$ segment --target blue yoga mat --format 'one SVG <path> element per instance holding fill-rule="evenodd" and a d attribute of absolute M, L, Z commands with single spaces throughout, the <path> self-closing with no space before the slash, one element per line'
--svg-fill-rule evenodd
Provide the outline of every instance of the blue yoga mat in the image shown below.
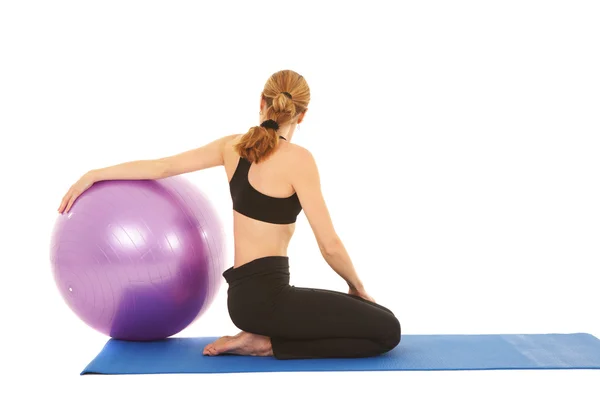
<path fill-rule="evenodd" d="M 84 370 L 81 374 L 152 374 L 191 373 L 226 373 L 294 371 L 396 371 L 455 370 L 547 369 L 600 369 L 600 340 L 589 334 L 577 333 L 572 334 L 438 335 L 404 335 L 399 346 L 390 352 L 378 357 L 355 359 L 328 359 L 278 360 L 272 357 L 257 357 L 228 355 L 212 357 L 202 355 L 204 346 L 217 338 L 212 337 L 198 338 L 172 338 L 155 342 L 128 342 L 111 339 L 97 356 Z"/>

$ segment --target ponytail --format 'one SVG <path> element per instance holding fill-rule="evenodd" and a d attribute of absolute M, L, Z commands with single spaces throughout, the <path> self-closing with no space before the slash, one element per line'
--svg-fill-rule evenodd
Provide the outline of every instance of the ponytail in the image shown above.
<path fill-rule="evenodd" d="M 267 110 L 267 119 L 259 126 L 254 126 L 245 134 L 241 138 L 239 142 L 235 145 L 235 149 L 241 157 L 245 158 L 252 163 L 257 163 L 271 155 L 276 148 L 279 142 L 279 136 L 277 132 L 280 125 L 289 122 L 296 113 L 296 107 L 291 98 L 291 94 L 287 92 L 281 92 L 276 97 L 271 100 L 271 104 Z"/>
<path fill-rule="evenodd" d="M 255 126 L 250 128 L 250 129 L 247 133 L 243 135 L 239 142 L 235 145 L 235 149 L 241 157 L 245 158 L 253 163 L 257 163 L 261 160 L 269 156 L 275 149 L 279 141 L 279 137 L 274 127 Z"/>

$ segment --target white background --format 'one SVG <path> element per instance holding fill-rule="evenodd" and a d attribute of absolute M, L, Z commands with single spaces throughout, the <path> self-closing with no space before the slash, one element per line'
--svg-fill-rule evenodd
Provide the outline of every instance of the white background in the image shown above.
<path fill-rule="evenodd" d="M 333 373 L 83 377 L 77 375 L 101 348 L 107 339 L 82 323 L 62 301 L 52 279 L 48 257 L 49 239 L 60 198 L 72 183 L 87 170 L 129 160 L 159 157 L 190 149 L 227 134 L 242 133 L 258 122 L 258 97 L 268 76 L 279 69 L 292 69 L 306 76 L 313 96 L 307 117 L 293 141 L 312 150 L 319 164 L 324 191 L 337 229 L 370 293 L 399 316 L 404 334 L 588 332 L 600 337 L 597 270 L 600 260 L 600 117 L 600 9 L 596 1 L 489 1 L 349 2 L 217 1 L 2 1 L 0 8 L 0 121 L 2 177 L 1 344 L 2 391 L 17 390 L 6 398 L 20 398 L 35 391 L 71 399 L 150 398 L 346 398 L 598 398 L 598 371 L 519 371 L 431 373 Z M 323 261 L 303 215 L 290 248 L 293 284 L 345 290 L 343 282 Z M 188 175 L 213 199 L 230 234 L 231 206 L 225 174 L 217 168 Z M 178 336 L 215 336 L 237 332 L 226 313 L 224 284 L 217 300 L 204 317 Z"/>

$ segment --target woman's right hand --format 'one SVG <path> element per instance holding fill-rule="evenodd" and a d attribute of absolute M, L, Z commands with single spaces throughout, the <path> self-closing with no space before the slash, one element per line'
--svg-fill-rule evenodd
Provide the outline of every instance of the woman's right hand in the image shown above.
<path fill-rule="evenodd" d="M 95 183 L 95 182 L 90 173 L 85 173 L 79 180 L 73 184 L 63 198 L 57 212 L 61 213 L 68 212 L 71 208 L 76 199 L 84 192 Z"/>
<path fill-rule="evenodd" d="M 370 296 L 364 289 L 359 289 L 351 287 L 350 286 L 348 293 L 350 295 L 356 296 L 362 298 L 371 302 L 376 303 L 375 299 Z"/>

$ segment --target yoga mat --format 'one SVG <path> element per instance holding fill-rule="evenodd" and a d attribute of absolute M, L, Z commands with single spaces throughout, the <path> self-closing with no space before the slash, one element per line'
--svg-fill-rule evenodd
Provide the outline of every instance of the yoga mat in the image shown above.
<path fill-rule="evenodd" d="M 404 335 L 398 347 L 382 356 L 357 359 L 326 359 L 278 360 L 272 357 L 257 357 L 230 355 L 211 357 L 202 355 L 204 346 L 217 338 L 212 337 L 196 338 L 172 338 L 155 342 L 129 342 L 110 339 L 102 350 L 81 374 L 150 374 L 205 373 L 277 372 L 290 371 L 411 371 L 440 370 L 493 370 L 516 369 L 600 369 L 600 339 L 585 333 L 570 334 L 437 335 Z"/>

